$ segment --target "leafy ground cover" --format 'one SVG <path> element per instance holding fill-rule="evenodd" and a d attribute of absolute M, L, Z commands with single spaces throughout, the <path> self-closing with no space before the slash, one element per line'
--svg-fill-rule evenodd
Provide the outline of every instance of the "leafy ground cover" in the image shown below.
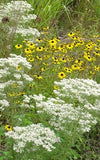
<path fill-rule="evenodd" d="M 69 160 L 75 159 L 98 160 L 100 156 L 99 149 L 100 129 L 99 131 L 100 121 L 99 119 L 100 115 L 100 45 L 99 22 L 98 18 L 99 12 L 96 7 L 99 3 L 95 0 L 95 8 L 92 8 L 94 2 L 90 1 L 51 1 L 44 1 L 44 5 L 41 1 L 31 1 L 7 1 L 0 4 L 0 43 L 0 116 L 0 160 L 18 159 L 25 160 L 60 160 L 58 159 Z M 84 2 L 86 8 L 82 8 Z M 78 20 L 80 15 L 82 16 L 78 22 Z M 63 23 L 64 18 L 67 22 Z M 87 15 L 89 15 L 87 21 L 86 20 Z"/>

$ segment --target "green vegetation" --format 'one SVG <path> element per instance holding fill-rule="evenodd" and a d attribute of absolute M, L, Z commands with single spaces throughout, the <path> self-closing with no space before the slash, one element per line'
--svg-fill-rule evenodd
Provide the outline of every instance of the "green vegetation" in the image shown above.
<path fill-rule="evenodd" d="M 99 143 L 100 135 L 100 73 L 100 2 L 97 0 L 34 0 L 20 1 L 2 0 L 0 3 L 0 160 L 71 160 L 99 160 L 100 155 L 99 151 L 100 145 Z"/>

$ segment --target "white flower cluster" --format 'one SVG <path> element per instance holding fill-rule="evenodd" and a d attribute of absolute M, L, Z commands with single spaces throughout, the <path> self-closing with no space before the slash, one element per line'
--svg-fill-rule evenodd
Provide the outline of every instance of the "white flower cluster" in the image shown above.
<path fill-rule="evenodd" d="M 41 124 L 40 123 L 38 124 L 33 124 L 26 127 L 17 127 L 17 126 L 12 129 L 15 131 L 10 131 L 4 134 L 10 138 L 12 138 L 17 142 L 14 144 L 14 148 L 13 149 L 17 152 L 21 152 L 19 153 L 23 152 L 23 150 L 26 145 L 26 143 L 31 142 L 32 144 L 32 148 L 30 148 L 30 150 L 32 149 L 33 151 L 34 146 L 41 147 L 41 146 L 47 150 L 47 151 L 51 151 L 51 150 L 56 148 L 52 145 L 59 142 L 60 142 L 60 138 L 55 135 L 54 131 L 50 130 L 50 129 L 45 127 Z"/>
<path fill-rule="evenodd" d="M 31 104 L 31 100 L 39 101 L 39 102 L 44 100 L 42 99 L 46 99 L 44 98 L 46 97 L 41 94 L 38 95 L 40 96 L 33 94 L 35 95 L 27 95 L 29 96 L 25 95 L 23 97 L 23 101 L 21 105 L 20 106 L 20 107 L 33 108 L 35 107 L 33 106 L 35 105 Z"/>
<path fill-rule="evenodd" d="M 31 69 L 31 65 L 30 64 L 26 59 L 26 58 L 13 54 L 11 54 L 11 56 L 7 58 L 0 58 L 0 86 L 0 107 L 1 105 L 0 109 L 5 109 L 2 107 L 7 107 L 8 105 L 7 100 L 4 101 L 4 97 L 6 100 L 6 95 L 5 91 L 6 87 L 12 86 L 13 84 L 17 84 L 20 88 L 23 87 L 24 87 L 24 83 L 27 82 L 29 83 L 34 80 L 28 75 L 24 73 L 24 70 L 27 69 Z"/>
<path fill-rule="evenodd" d="M 64 79 L 59 82 L 55 82 L 55 85 L 59 86 L 60 88 L 61 86 L 61 89 L 55 90 L 54 91 L 55 94 L 60 97 L 64 97 L 72 99 L 78 99 L 78 101 L 84 103 L 85 101 L 85 104 L 88 100 L 90 96 L 93 96 L 97 98 L 99 96 L 100 98 L 100 84 L 97 84 L 94 80 L 86 79 L 79 79 L 75 78 L 77 79 Z"/>
<path fill-rule="evenodd" d="M 5 134 L 7 136 L 14 139 L 15 140 L 14 149 L 16 152 L 23 152 L 25 146 L 26 148 L 28 142 L 32 142 L 33 146 L 32 145 L 33 149 L 34 152 L 34 148 L 41 147 L 41 146 L 47 150 L 48 151 L 50 151 L 55 148 L 53 145 L 55 142 L 60 143 L 60 137 L 56 137 L 55 132 L 66 133 L 66 136 L 71 137 L 72 137 L 73 132 L 77 132 L 79 134 L 86 132 L 90 132 L 91 126 L 97 123 L 97 118 L 92 113 L 92 112 L 100 110 L 100 84 L 97 84 L 95 81 L 87 79 L 64 79 L 59 82 L 55 82 L 56 85 L 59 86 L 59 90 L 54 90 L 55 95 L 56 94 L 55 98 L 50 98 L 52 97 L 47 98 L 41 94 L 37 95 L 24 95 L 23 98 L 23 102 L 27 104 L 26 105 L 24 104 L 21 106 L 26 107 L 30 107 L 35 108 L 33 107 L 35 106 L 31 105 L 31 100 L 36 102 L 37 114 L 42 114 L 47 113 L 48 117 L 49 117 L 48 124 L 48 128 L 44 127 L 41 121 L 41 125 L 40 123 L 30 125 L 26 127 L 17 127 L 19 126 L 14 127 L 14 131 L 10 131 Z M 94 101 L 92 102 L 89 100 L 90 96 L 94 96 Z M 49 126 L 52 127 L 52 132 L 49 128 Z M 77 99 L 76 105 L 74 101 L 74 100 Z M 45 121 L 45 116 L 44 119 Z"/>
<path fill-rule="evenodd" d="M 1 2 L 0 9 L 0 20 L 1 22 L 4 17 L 8 17 L 9 21 L 10 22 L 11 22 L 13 26 L 10 26 L 9 29 L 9 33 L 7 34 L 10 34 L 14 32 L 21 34 L 21 36 L 36 36 L 34 37 L 40 36 L 40 32 L 37 29 L 33 28 L 29 27 L 31 28 L 27 28 L 27 22 L 31 22 L 30 21 L 35 19 L 38 17 L 34 14 L 29 14 L 29 12 L 33 12 L 33 9 L 31 5 L 26 1 L 12 1 L 6 4 L 2 4 Z M 17 30 L 16 27 L 14 29 L 14 22 L 17 26 Z M 25 27 L 26 25 L 26 29 Z"/>
<path fill-rule="evenodd" d="M 40 33 L 37 29 L 29 27 L 30 28 L 23 28 L 23 26 L 19 26 L 16 31 L 16 33 L 21 34 L 24 38 L 26 36 L 31 37 L 29 36 L 34 36 L 34 41 L 35 39 L 35 38 L 40 36 Z"/>
<path fill-rule="evenodd" d="M 9 102 L 7 100 L 3 99 L 4 100 L 0 100 L 0 110 L 4 110 L 4 107 L 8 107 L 9 106 Z"/>
<path fill-rule="evenodd" d="M 33 11 L 33 10 L 32 6 L 28 3 L 26 2 L 28 1 L 12 1 L 6 4 L 2 3 L 0 6 L 0 17 L 1 19 L 6 16 L 11 17 L 12 15 L 13 17 L 15 13 L 16 15 L 16 11 L 18 15 L 21 14 L 25 14 L 25 12 Z"/>
<path fill-rule="evenodd" d="M 76 107 L 75 109 L 73 104 L 66 103 L 65 101 L 61 100 L 59 100 L 59 98 L 52 99 L 48 98 L 48 100 L 43 102 L 44 101 L 37 101 L 36 104 L 37 107 L 42 109 L 42 114 L 44 110 L 48 115 L 52 115 L 52 117 L 50 121 L 49 120 L 50 125 L 54 127 L 55 130 L 65 130 L 65 127 L 62 127 L 66 124 L 65 123 L 69 126 L 73 123 L 79 124 L 77 128 L 77 132 L 80 131 L 78 132 L 82 131 L 87 132 L 90 130 L 92 124 L 96 124 L 97 122 L 95 118 L 88 112 L 84 111 L 84 108 L 79 107 L 81 106 L 77 106 L 77 109 Z M 88 123 L 85 122 L 88 121 Z"/>
<path fill-rule="evenodd" d="M 32 66 L 30 64 L 26 59 L 26 58 L 19 55 L 14 54 L 10 54 L 10 57 L 6 58 L 0 58 L 0 67 L 6 67 L 4 68 L 5 70 L 6 71 L 3 70 L 4 71 L 0 70 L 0 74 L 1 73 L 1 71 L 3 75 L 3 72 L 4 72 L 8 73 L 6 74 L 10 73 L 8 71 L 8 67 L 7 69 L 6 65 L 9 65 L 9 67 L 13 67 L 14 68 L 19 66 L 20 64 L 29 69 L 31 69 Z"/>

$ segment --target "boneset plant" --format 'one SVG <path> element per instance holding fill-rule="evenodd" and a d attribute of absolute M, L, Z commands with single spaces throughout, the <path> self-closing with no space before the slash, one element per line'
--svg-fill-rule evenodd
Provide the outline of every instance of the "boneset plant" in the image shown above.
<path fill-rule="evenodd" d="M 1 51 L 2 56 L 3 54 L 3 57 L 6 57 L 10 54 L 8 54 L 11 49 L 12 46 L 11 46 L 16 38 L 19 39 L 22 37 L 29 39 L 30 37 L 30 41 L 32 38 L 33 42 L 35 37 L 40 36 L 40 34 L 38 30 L 35 28 L 29 26 L 31 26 L 30 24 L 34 23 L 34 19 L 35 20 L 37 16 L 34 14 L 33 13 L 33 9 L 31 5 L 25 1 L 12 1 L 8 3 L 7 4 L 1 3 L 0 8 L 0 33 L 1 37 L 0 42 L 1 40 L 1 46 L 0 48 L 2 48 Z"/>
<path fill-rule="evenodd" d="M 75 140 L 85 132 L 90 132 L 91 126 L 96 124 L 98 119 L 98 114 L 100 110 L 100 84 L 98 84 L 94 81 L 89 79 L 64 79 L 58 82 L 55 81 L 55 85 L 60 87 L 58 89 L 53 91 L 55 96 L 47 98 L 41 94 L 37 95 L 29 93 L 23 96 L 22 103 L 18 106 L 21 108 L 27 108 L 28 114 L 26 115 L 31 115 L 32 119 L 30 124 L 26 126 L 20 125 L 14 126 L 13 129 L 4 134 L 13 141 L 13 145 L 14 159 L 22 157 L 27 159 L 29 158 L 34 159 L 42 159 L 46 160 L 49 159 L 53 159 L 57 160 L 61 159 L 65 160 L 71 156 L 71 148 L 74 144 Z M 37 121 L 34 120 L 37 116 Z"/>

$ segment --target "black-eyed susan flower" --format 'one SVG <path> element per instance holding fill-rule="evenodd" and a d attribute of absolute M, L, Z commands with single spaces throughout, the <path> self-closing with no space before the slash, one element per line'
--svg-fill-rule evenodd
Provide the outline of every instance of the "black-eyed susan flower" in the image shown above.
<path fill-rule="evenodd" d="M 42 79 L 42 76 L 40 75 L 34 75 L 34 77 L 38 79 Z"/>
<path fill-rule="evenodd" d="M 67 60 L 63 57 L 59 59 L 61 60 L 60 61 L 65 63 Z"/>
<path fill-rule="evenodd" d="M 22 48 L 22 45 L 20 44 L 18 44 L 14 46 L 16 47 L 14 48 L 18 49 Z"/>
<path fill-rule="evenodd" d="M 100 47 L 98 46 L 96 47 L 95 48 L 96 51 L 100 51 Z"/>
<path fill-rule="evenodd" d="M 64 67 L 64 69 L 67 73 L 71 73 L 72 71 L 72 69 L 67 67 Z"/>
<path fill-rule="evenodd" d="M 91 71 L 90 72 L 91 75 L 95 75 L 95 72 Z"/>
<path fill-rule="evenodd" d="M 62 79 L 66 77 L 66 74 L 63 72 L 59 72 L 58 75 L 59 78 Z"/>
<path fill-rule="evenodd" d="M 32 49 L 35 48 L 35 44 L 34 43 L 30 43 L 29 42 L 28 47 Z"/>
<path fill-rule="evenodd" d="M 27 40 L 23 40 L 23 43 L 28 43 L 28 41 Z"/>
<path fill-rule="evenodd" d="M 67 34 L 69 37 L 72 37 L 76 34 L 73 32 L 71 32 Z"/>
<path fill-rule="evenodd" d="M 65 46 L 69 49 L 72 49 L 74 45 L 72 44 L 68 44 Z"/>
<path fill-rule="evenodd" d="M 85 69 L 82 67 L 78 67 L 79 72 L 80 71 L 83 71 Z"/>
<path fill-rule="evenodd" d="M 72 70 L 78 70 L 79 68 L 80 67 L 76 64 L 74 64 L 71 66 Z"/>
<path fill-rule="evenodd" d="M 93 35 L 94 38 L 98 38 L 100 36 L 98 35 Z"/>
<path fill-rule="evenodd" d="M 31 49 L 29 48 L 25 48 L 24 52 L 27 54 L 32 53 Z"/>
<path fill-rule="evenodd" d="M 40 56 L 36 56 L 37 59 L 41 61 L 42 61 L 42 57 Z"/>
<path fill-rule="evenodd" d="M 80 43 L 76 41 L 72 43 L 74 44 L 73 45 L 76 47 L 77 47 L 81 44 Z"/>
<path fill-rule="evenodd" d="M 60 88 L 57 86 L 55 84 L 53 88 L 56 90 L 58 90 Z"/>
<path fill-rule="evenodd" d="M 45 31 L 49 30 L 49 26 L 45 27 L 43 27 L 44 32 Z"/>
<path fill-rule="evenodd" d="M 29 85 L 30 88 L 34 87 L 34 84 L 33 83 Z"/>
<path fill-rule="evenodd" d="M 73 57 L 68 57 L 67 60 L 69 62 L 71 62 L 73 59 Z"/>
<path fill-rule="evenodd" d="M 44 48 L 42 47 L 38 47 L 37 46 L 36 51 L 42 52 Z"/>
<path fill-rule="evenodd" d="M 65 47 L 63 44 L 59 44 L 58 46 L 58 50 L 62 51 Z"/>
<path fill-rule="evenodd" d="M 94 51 L 93 53 L 98 56 L 100 56 L 100 52 L 98 51 Z"/>
<path fill-rule="evenodd" d="M 55 60 L 51 63 L 55 64 L 59 64 L 61 63 L 57 60 Z"/>
<path fill-rule="evenodd" d="M 95 71 L 99 71 L 100 69 L 100 67 L 98 66 L 94 66 Z"/>
<path fill-rule="evenodd" d="M 8 131 L 12 131 L 12 126 L 8 125 L 5 125 L 5 129 Z"/>
<path fill-rule="evenodd" d="M 47 69 L 44 67 L 42 67 L 41 70 L 43 72 Z"/>
<path fill-rule="evenodd" d="M 49 55 L 45 55 L 43 56 L 45 60 L 46 59 L 47 59 L 51 56 Z"/>
<path fill-rule="evenodd" d="M 9 93 L 7 94 L 11 97 L 15 96 L 15 92 L 11 92 L 13 93 Z"/>
<path fill-rule="evenodd" d="M 80 67 L 83 63 L 84 62 L 79 59 L 76 59 L 75 62 L 76 63 L 77 63 Z"/>
<path fill-rule="evenodd" d="M 58 58 L 54 56 L 52 56 L 52 58 L 54 61 L 58 61 Z"/>
<path fill-rule="evenodd" d="M 18 91 L 17 96 L 21 96 L 25 95 L 25 92 L 19 92 Z"/>
<path fill-rule="evenodd" d="M 34 60 L 34 58 L 32 57 L 30 58 L 28 58 L 29 63 L 30 62 L 33 62 Z"/>
<path fill-rule="evenodd" d="M 42 64 L 46 66 L 48 66 L 50 64 L 43 62 Z"/>
<path fill-rule="evenodd" d="M 74 35 L 75 36 L 71 36 L 72 39 L 75 40 L 80 40 L 80 38 L 79 37 Z"/>
<path fill-rule="evenodd" d="M 48 41 L 50 46 L 51 47 L 55 48 L 57 43 L 57 40 L 53 39 Z"/>
<path fill-rule="evenodd" d="M 36 41 L 38 42 L 42 42 L 43 40 L 39 38 L 37 38 Z"/>
<path fill-rule="evenodd" d="M 88 55 L 84 55 L 84 58 L 89 61 L 92 61 L 92 59 L 90 55 L 86 56 Z"/>
<path fill-rule="evenodd" d="M 14 102 L 17 104 L 18 104 L 21 102 L 19 101 Z"/>
<path fill-rule="evenodd" d="M 18 70 L 22 70 L 22 67 L 21 66 L 17 66 L 16 69 Z"/>

